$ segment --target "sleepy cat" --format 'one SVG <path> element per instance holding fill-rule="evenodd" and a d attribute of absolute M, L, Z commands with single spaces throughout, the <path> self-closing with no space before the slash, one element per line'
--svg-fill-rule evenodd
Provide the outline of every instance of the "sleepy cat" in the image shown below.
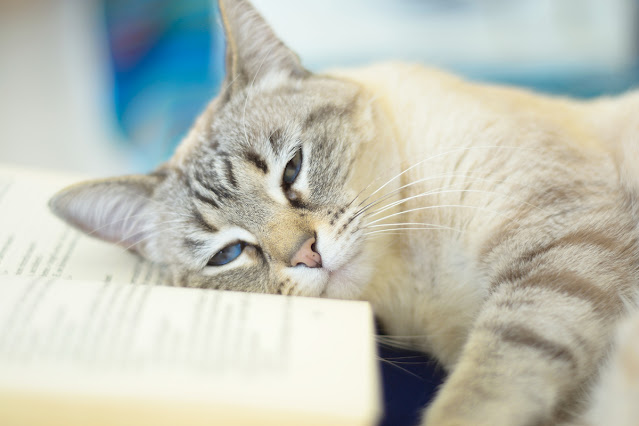
<path fill-rule="evenodd" d="M 423 419 L 427 425 L 493 425 L 587 424 L 587 405 L 609 407 L 592 389 L 609 354 L 616 324 L 627 314 L 639 288 L 637 174 L 634 163 L 639 149 L 639 93 L 584 103 L 535 95 L 524 91 L 468 83 L 450 75 L 414 65 L 389 63 L 323 74 L 309 73 L 245 0 L 222 0 L 220 6 L 228 41 L 226 79 L 220 93 L 198 119 L 171 159 L 151 174 L 84 182 L 63 190 L 50 201 L 55 214 L 89 234 L 122 245 L 151 260 L 168 265 L 175 285 L 279 294 L 368 300 L 390 334 L 408 336 L 410 346 L 433 354 L 451 374 Z"/>

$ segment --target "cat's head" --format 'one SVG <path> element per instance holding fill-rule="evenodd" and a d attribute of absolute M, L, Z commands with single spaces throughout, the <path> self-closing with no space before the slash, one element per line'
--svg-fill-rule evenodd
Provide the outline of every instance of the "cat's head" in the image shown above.
<path fill-rule="evenodd" d="M 221 0 L 220 7 L 227 38 L 226 79 L 219 95 L 200 116 L 171 159 L 152 173 L 86 182 L 66 188 L 51 200 L 50 206 L 59 217 L 94 236 L 125 246 L 151 260 L 169 265 L 177 285 L 259 292 L 337 297 L 356 297 L 373 270 L 375 248 L 370 246 L 362 220 L 359 192 L 375 178 L 376 112 L 369 96 L 355 83 L 310 73 L 301 66 L 297 56 L 281 42 L 248 2 L 241 0 Z"/>

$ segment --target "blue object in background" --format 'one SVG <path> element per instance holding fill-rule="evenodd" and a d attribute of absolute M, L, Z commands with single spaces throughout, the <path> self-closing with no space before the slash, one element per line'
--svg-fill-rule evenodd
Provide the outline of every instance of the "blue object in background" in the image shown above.
<path fill-rule="evenodd" d="M 554 94 L 585 97 L 622 92 L 639 83 L 638 27 L 635 13 L 639 13 L 639 0 L 582 0 L 501 2 L 483 1 L 400 0 L 391 3 L 385 0 L 317 0 L 304 2 L 304 8 L 312 10 L 319 26 L 301 27 L 297 18 L 302 8 L 297 0 L 253 0 L 254 4 L 264 13 L 287 43 L 300 53 L 311 70 L 362 64 L 391 58 L 423 62 L 449 69 L 475 80 L 519 85 Z M 215 0 L 101 0 L 104 8 L 113 79 L 114 116 L 127 150 L 137 154 L 137 169 L 148 170 L 168 158 L 197 115 L 217 92 L 224 73 L 224 37 Z M 361 11 L 361 19 L 352 20 L 354 11 Z M 336 23 L 329 34 L 325 29 L 329 22 Z"/>
<path fill-rule="evenodd" d="M 213 2 L 209 0 L 104 0 L 104 12 L 112 66 L 114 111 L 118 127 L 125 137 L 121 139 L 132 146 L 138 168 L 148 170 L 169 157 L 196 117 L 217 92 L 223 77 L 223 46 L 222 33 L 218 27 Z"/>

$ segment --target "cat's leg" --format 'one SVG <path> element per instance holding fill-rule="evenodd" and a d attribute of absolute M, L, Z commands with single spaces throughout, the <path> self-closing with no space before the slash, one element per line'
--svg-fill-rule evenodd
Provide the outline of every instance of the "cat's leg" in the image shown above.
<path fill-rule="evenodd" d="M 534 425 L 557 424 L 569 419 L 572 412 L 576 410 L 605 355 L 609 344 L 612 326 L 623 309 L 623 303 L 617 292 L 588 274 L 573 271 L 579 266 L 575 264 L 558 269 L 554 265 L 526 270 L 520 274 L 515 273 L 494 284 L 491 295 L 480 312 L 457 364 L 427 413 L 424 422 L 430 426 L 455 425 Z M 611 277 L 602 277 L 603 282 Z"/>
<path fill-rule="evenodd" d="M 589 401 L 588 410 L 581 420 L 574 424 L 582 426 L 635 426 L 639 424 L 639 312 L 623 321 L 617 330 L 616 341 L 610 357 L 607 361 L 600 378 L 596 384 L 592 397 Z"/>

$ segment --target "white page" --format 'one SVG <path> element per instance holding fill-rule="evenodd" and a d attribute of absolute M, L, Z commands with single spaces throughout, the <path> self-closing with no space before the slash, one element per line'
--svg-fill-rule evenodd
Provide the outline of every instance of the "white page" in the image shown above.
<path fill-rule="evenodd" d="M 238 405 L 246 408 L 333 414 L 347 418 L 355 413 L 367 413 L 373 418 L 379 401 L 371 309 L 366 303 L 155 286 L 57 280 L 6 276 L 0 279 L 0 406 L 3 392 L 15 391 L 104 397 L 113 396 L 172 402 L 198 402 L 220 406 Z"/>
<path fill-rule="evenodd" d="M 48 200 L 58 191 L 68 185 L 80 181 L 82 177 L 49 172 L 40 172 L 0 165 L 0 275 L 37 276 L 70 279 L 82 279 L 128 283 L 142 282 L 149 283 L 160 283 L 164 280 L 162 268 L 145 261 L 121 248 L 89 237 L 65 224 L 51 213 L 47 206 Z"/>

